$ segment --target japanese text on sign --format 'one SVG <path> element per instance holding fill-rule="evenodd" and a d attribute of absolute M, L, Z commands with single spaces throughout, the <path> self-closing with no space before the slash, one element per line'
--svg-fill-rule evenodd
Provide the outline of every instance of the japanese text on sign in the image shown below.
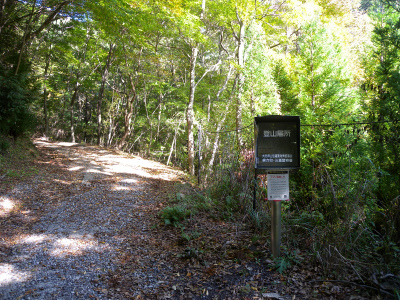
<path fill-rule="evenodd" d="M 293 155 L 291 154 L 263 154 L 261 157 L 261 162 L 265 163 L 266 162 L 273 162 L 280 163 L 289 162 L 293 162 Z"/>
<path fill-rule="evenodd" d="M 289 174 L 268 174 L 267 177 L 267 186 L 268 200 L 280 201 L 281 200 L 289 200 Z"/>
<path fill-rule="evenodd" d="M 274 169 L 295 169 L 300 167 L 300 120 L 298 116 L 264 116 L 262 117 L 255 117 L 255 164 L 256 172 L 260 174 L 269 168 Z"/>
<path fill-rule="evenodd" d="M 264 130 L 263 133 L 263 137 L 271 138 L 278 137 L 290 137 L 291 133 L 291 130 Z"/>

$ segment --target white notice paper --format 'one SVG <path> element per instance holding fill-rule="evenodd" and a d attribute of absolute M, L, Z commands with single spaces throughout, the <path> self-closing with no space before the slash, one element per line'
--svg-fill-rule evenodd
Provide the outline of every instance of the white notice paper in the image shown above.
<path fill-rule="evenodd" d="M 268 200 L 275 201 L 285 201 L 289 200 L 289 174 L 268 174 L 267 177 L 267 188 Z"/>

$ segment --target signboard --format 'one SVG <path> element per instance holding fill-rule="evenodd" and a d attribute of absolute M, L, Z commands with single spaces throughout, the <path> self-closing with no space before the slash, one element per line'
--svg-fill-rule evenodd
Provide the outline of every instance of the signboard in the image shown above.
<path fill-rule="evenodd" d="M 268 174 L 267 177 L 267 199 L 273 201 L 285 201 L 289 200 L 289 173 L 285 173 L 287 174 Z"/>
<path fill-rule="evenodd" d="M 300 118 L 297 116 L 266 116 L 262 117 L 255 117 L 255 164 L 256 172 L 258 172 L 262 169 L 291 169 L 300 168 Z"/>

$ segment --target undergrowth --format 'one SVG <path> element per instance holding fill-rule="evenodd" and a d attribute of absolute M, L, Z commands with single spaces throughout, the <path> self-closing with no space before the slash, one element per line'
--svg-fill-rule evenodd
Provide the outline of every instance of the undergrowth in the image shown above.
<path fill-rule="evenodd" d="M 314 163 L 313 167 L 305 167 L 296 173 L 291 173 L 290 181 L 291 201 L 282 203 L 282 231 L 281 256 L 275 260 L 271 267 L 282 273 L 304 261 L 298 253 L 307 254 L 307 263 L 319 267 L 326 276 L 344 280 L 355 280 L 361 283 L 369 282 L 372 275 L 379 279 L 370 285 L 380 288 L 380 279 L 386 274 L 400 274 L 400 241 L 399 237 L 400 225 L 400 196 L 384 203 L 376 197 L 376 189 L 379 179 L 375 168 L 368 159 L 360 159 L 357 166 L 363 168 L 363 172 L 352 174 L 349 182 L 349 169 L 341 169 L 339 159 L 335 168 L 322 162 Z M 219 167 L 217 177 L 209 176 L 209 183 L 202 191 L 189 195 L 176 194 L 174 206 L 167 208 L 160 215 L 168 223 L 175 224 L 183 221 L 190 216 L 202 211 L 222 220 L 246 220 L 253 229 L 255 235 L 269 238 L 270 234 L 270 203 L 265 201 L 266 189 L 262 178 L 256 183 L 256 210 L 253 209 L 254 170 L 251 163 L 239 159 L 230 164 L 224 164 L 224 168 Z M 398 290 L 395 286 L 389 293 L 395 295 Z M 183 232 L 183 238 L 192 238 Z"/>
<path fill-rule="evenodd" d="M 6 189 L 8 184 L 13 184 L 14 181 L 19 180 L 23 180 L 35 175 L 38 174 L 38 170 L 33 161 L 38 157 L 39 154 L 32 142 L 28 137 L 19 137 L 16 141 L 13 138 L 2 135 L 4 136 L 0 136 L 1 143 L 0 156 L 0 178 L 2 182 L 1 188 Z"/>

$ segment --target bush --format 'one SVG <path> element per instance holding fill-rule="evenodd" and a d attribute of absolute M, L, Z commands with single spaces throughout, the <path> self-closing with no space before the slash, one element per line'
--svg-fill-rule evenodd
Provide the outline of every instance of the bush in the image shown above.
<path fill-rule="evenodd" d="M 172 207 L 167 207 L 163 209 L 160 213 L 160 217 L 164 220 L 166 226 L 167 225 L 172 225 L 176 226 L 180 222 L 184 220 L 191 215 L 192 212 L 185 207 L 181 205 L 176 205 Z"/>
<path fill-rule="evenodd" d="M 10 148 L 10 144 L 4 137 L 0 135 L 0 152 L 5 152 Z"/>
<path fill-rule="evenodd" d="M 21 63 L 20 73 L 14 75 L 12 69 L 7 69 L 0 64 L 0 133 L 12 136 L 14 139 L 33 129 L 35 125 L 35 119 L 33 114 L 30 110 L 30 106 L 37 96 L 37 88 L 35 79 L 30 72 L 30 66 L 26 61 Z"/>

